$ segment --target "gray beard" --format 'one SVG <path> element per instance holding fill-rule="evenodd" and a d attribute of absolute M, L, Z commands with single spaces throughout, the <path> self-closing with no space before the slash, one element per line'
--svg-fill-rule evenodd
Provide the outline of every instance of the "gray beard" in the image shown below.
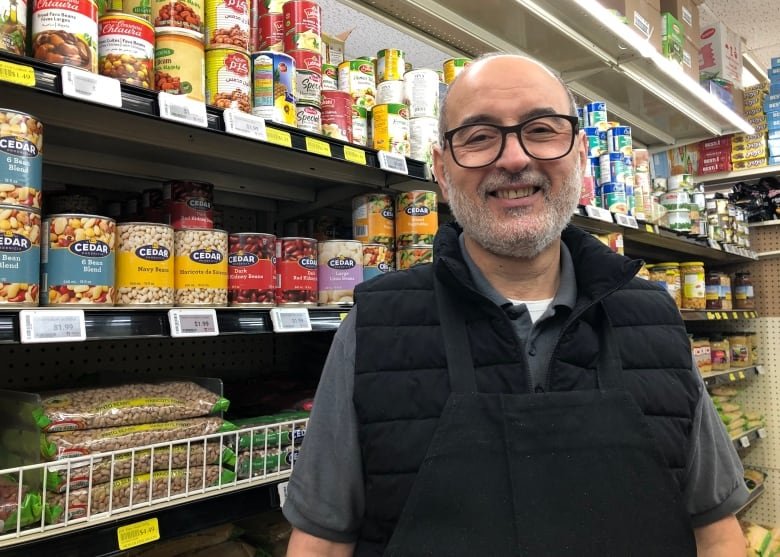
<path fill-rule="evenodd" d="M 464 233 L 487 251 L 500 256 L 531 259 L 537 256 L 559 238 L 568 223 L 579 201 L 582 185 L 582 172 L 578 158 L 576 166 L 564 183 L 559 194 L 554 197 L 550 194 L 551 185 L 548 178 L 534 170 L 511 174 L 504 171 L 496 171 L 487 177 L 478 187 L 477 196 L 482 203 L 473 203 L 461 189 L 452 182 L 450 174 L 445 169 L 444 176 L 449 186 L 449 206 L 458 223 L 463 227 Z M 532 208 L 508 208 L 505 212 L 512 220 L 495 220 L 485 207 L 489 192 L 501 186 L 511 186 L 513 183 L 541 187 L 545 202 L 543 212 L 538 215 L 531 215 Z"/>

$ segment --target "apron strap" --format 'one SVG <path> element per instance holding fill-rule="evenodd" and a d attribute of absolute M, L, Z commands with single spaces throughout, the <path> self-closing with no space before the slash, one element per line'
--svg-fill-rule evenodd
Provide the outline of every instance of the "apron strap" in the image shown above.
<path fill-rule="evenodd" d="M 456 303 L 454 297 L 447 288 L 434 273 L 434 289 L 437 302 L 440 325 L 444 341 L 451 391 L 455 393 L 477 393 L 475 373 L 464 316 L 456 310 Z"/>
<path fill-rule="evenodd" d="M 609 316 L 603 304 L 600 304 L 601 312 L 603 317 L 599 333 L 599 358 L 597 370 L 597 381 L 599 389 L 603 391 L 608 390 L 621 390 L 624 388 L 622 363 L 619 355 L 619 351 L 613 328 L 611 324 Z"/>

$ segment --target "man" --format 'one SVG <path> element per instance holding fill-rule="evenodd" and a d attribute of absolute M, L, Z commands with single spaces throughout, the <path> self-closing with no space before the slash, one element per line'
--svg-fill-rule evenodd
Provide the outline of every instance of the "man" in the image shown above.
<path fill-rule="evenodd" d="M 302 454 L 291 479 L 284 513 L 295 528 L 289 546 L 289 556 L 409 555 L 532 556 L 583 555 L 685 557 L 745 556 L 745 545 L 734 513 L 747 497 L 741 465 L 693 365 L 685 329 L 671 298 L 652 284 L 633 277 L 642 263 L 614 254 L 584 232 L 566 226 L 578 200 L 587 148 L 570 92 L 554 74 L 533 60 L 513 55 L 493 55 L 474 62 L 452 84 L 440 115 L 441 142 L 434 152 L 434 173 L 459 225 L 442 226 L 435 240 L 435 263 L 373 279 L 357 288 L 355 307 L 337 332 L 321 379 Z"/>

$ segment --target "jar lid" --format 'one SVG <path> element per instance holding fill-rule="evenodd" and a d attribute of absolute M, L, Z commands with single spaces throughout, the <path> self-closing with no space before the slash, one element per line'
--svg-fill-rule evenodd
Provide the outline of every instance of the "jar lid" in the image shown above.
<path fill-rule="evenodd" d="M 664 268 L 668 267 L 675 268 L 679 268 L 680 264 L 677 262 L 662 262 L 654 265 L 656 267 L 664 267 Z"/>
<path fill-rule="evenodd" d="M 681 262 L 679 267 L 683 267 L 704 266 L 704 262 L 694 261 L 692 262 Z"/>

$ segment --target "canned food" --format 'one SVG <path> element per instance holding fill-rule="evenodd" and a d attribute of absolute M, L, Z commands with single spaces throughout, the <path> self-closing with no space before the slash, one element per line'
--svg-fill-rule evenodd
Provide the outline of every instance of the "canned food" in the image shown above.
<path fill-rule="evenodd" d="M 677 190 L 663 194 L 660 198 L 660 202 L 663 207 L 669 211 L 689 209 L 690 205 L 690 194 L 684 190 Z"/>
<path fill-rule="evenodd" d="M 284 27 L 285 31 L 284 46 L 286 52 L 299 49 L 321 52 L 321 15 L 320 6 L 315 2 L 308 0 L 289 0 L 282 5 L 282 11 L 284 15 Z"/>
<path fill-rule="evenodd" d="M 295 63 L 291 56 L 282 53 L 270 52 L 260 52 L 251 54 L 254 90 L 253 105 L 252 113 L 265 119 L 295 127 L 297 125 L 295 108 L 296 90 Z"/>
<path fill-rule="evenodd" d="M 338 67 L 338 82 L 339 90 L 349 92 L 352 96 L 353 100 L 353 104 L 369 110 L 376 104 L 376 89 L 373 63 L 364 59 L 343 61 Z"/>
<path fill-rule="evenodd" d="M 182 28 L 201 33 L 204 31 L 204 8 L 202 0 L 151 0 L 155 27 L 173 27 Z"/>
<path fill-rule="evenodd" d="M 450 85 L 454 80 L 471 62 L 471 60 L 466 58 L 455 58 L 444 61 L 443 68 L 444 84 Z"/>
<path fill-rule="evenodd" d="M 0 167 L 0 204 L 29 206 L 27 207 L 41 208 L 43 125 L 32 115 L 18 111 L 0 108 L 0 160 L 4 160 Z"/>
<path fill-rule="evenodd" d="M 619 152 L 626 156 L 631 156 L 633 152 L 631 130 L 631 126 L 616 126 L 611 128 L 607 132 L 607 137 L 608 147 L 611 152 Z"/>
<path fill-rule="evenodd" d="M 318 267 L 319 305 L 336 305 L 350 304 L 354 303 L 354 287 L 363 280 L 363 252 L 362 245 L 359 241 L 349 240 L 331 240 L 318 243 Z"/>
<path fill-rule="evenodd" d="M 322 81 L 321 69 L 322 67 L 322 59 L 321 54 L 304 50 L 287 51 L 287 53 L 295 60 L 297 101 L 314 106 L 320 106 L 321 99 Z"/>
<path fill-rule="evenodd" d="M 249 50 L 249 0 L 205 0 L 206 44 L 207 48 L 220 47 L 232 47 L 244 50 Z"/>
<path fill-rule="evenodd" d="M 388 151 L 406 156 L 410 155 L 408 108 L 402 104 L 385 104 L 375 106 L 372 111 L 372 132 L 374 149 Z"/>
<path fill-rule="evenodd" d="M 42 285 L 41 290 L 41 305 L 85 304 L 113 305 L 114 301 L 116 226 L 114 220 L 103 216 L 76 214 L 52 214 L 44 220 L 43 228 L 46 232 L 42 237 L 41 270 Z"/>
<path fill-rule="evenodd" d="M 205 101 L 205 56 L 202 33 L 179 28 L 156 28 L 155 45 L 155 67 L 154 72 L 155 90 L 175 94 L 182 94 L 199 101 Z"/>
<path fill-rule="evenodd" d="M 180 306 L 227 306 L 228 270 L 227 258 L 228 242 L 228 234 L 224 230 L 210 229 L 192 229 L 188 230 L 175 230 L 175 254 L 175 305 Z"/>
<path fill-rule="evenodd" d="M 433 262 L 433 245 L 410 245 L 398 248 L 397 253 L 397 270 L 404 270 L 419 265 Z"/>
<path fill-rule="evenodd" d="M 169 306 L 174 304 L 174 267 L 173 263 L 174 233 L 173 228 L 167 225 L 142 222 L 120 223 L 116 227 L 117 236 L 116 305 Z"/>
<path fill-rule="evenodd" d="M 626 180 L 626 174 L 624 160 L 624 156 L 620 153 L 604 153 L 599 157 L 600 163 L 600 186 L 610 182 L 625 184 Z"/>
<path fill-rule="evenodd" d="M 436 192 L 419 190 L 399 193 L 396 199 L 396 248 L 417 244 L 432 245 L 434 237 L 438 229 L 438 210 Z"/>
<path fill-rule="evenodd" d="M 283 5 L 288 0 L 252 0 L 252 12 L 256 11 L 261 16 L 268 13 L 281 14 Z"/>
<path fill-rule="evenodd" d="M 259 16 L 259 50 L 266 51 L 283 52 L 284 48 L 283 44 L 284 40 L 284 18 L 282 13 L 267 13 Z"/>
<path fill-rule="evenodd" d="M 352 207 L 353 238 L 366 244 L 382 244 L 389 248 L 393 247 L 395 236 L 395 204 L 393 199 L 390 195 L 382 194 L 366 194 L 352 198 Z"/>
<path fill-rule="evenodd" d="M 126 83 L 152 89 L 154 81 L 155 34 L 153 26 L 143 18 L 124 14 L 115 13 L 100 18 L 98 28 L 98 43 L 99 61 L 98 70 L 101 75 L 115 78 Z"/>
<path fill-rule="evenodd" d="M 245 51 L 234 48 L 215 48 L 206 51 L 206 100 L 207 104 L 221 108 L 235 108 L 250 114 L 252 109 L 250 97 L 251 93 L 250 57 Z"/>
<path fill-rule="evenodd" d="M 360 106 L 352 105 L 352 142 L 359 145 L 367 145 L 368 137 L 367 108 Z"/>
<path fill-rule="evenodd" d="M 353 142 L 352 125 L 352 99 L 350 94 L 342 91 L 323 91 L 321 97 L 321 111 L 322 133 L 326 136 L 349 142 Z"/>
<path fill-rule="evenodd" d="M 322 64 L 321 70 L 322 74 L 322 91 L 338 91 L 338 66 L 331 64 Z"/>
<path fill-rule="evenodd" d="M 50 63 L 71 65 L 97 74 L 98 60 L 97 43 L 94 38 L 98 36 L 98 7 L 94 0 L 74 0 L 70 3 L 59 0 L 36 0 L 33 5 L 32 18 L 32 52 L 34 58 Z"/>
<path fill-rule="evenodd" d="M 278 305 L 316 304 L 318 300 L 318 256 L 317 241 L 311 238 L 291 237 L 277 238 L 276 248 L 277 282 L 275 294 L 275 300 Z"/>
<path fill-rule="evenodd" d="M 385 49 L 377 52 L 376 63 L 377 72 L 376 73 L 376 79 L 378 84 L 388 81 L 398 81 L 402 79 L 405 72 L 404 52 L 397 49 Z M 404 102 L 402 101 L 387 101 L 390 102 Z"/>
<path fill-rule="evenodd" d="M 41 219 L 39 212 L 29 208 L 17 206 L 0 205 L 0 305 L 33 306 L 38 305 L 40 263 Z"/>
<path fill-rule="evenodd" d="M 151 10 L 151 4 L 150 0 L 122 0 L 122 7 L 121 11 L 126 14 L 133 15 L 141 18 L 150 23 L 152 23 Z"/>
<path fill-rule="evenodd" d="M 409 121 L 410 131 L 410 158 L 425 162 L 431 166 L 433 163 L 432 158 L 433 146 L 438 144 L 438 119 L 434 118 L 414 118 Z"/>
<path fill-rule="evenodd" d="M 678 210 L 668 211 L 665 216 L 668 226 L 670 229 L 683 232 L 690 231 L 691 227 L 690 212 L 689 208 Z"/>
<path fill-rule="evenodd" d="M 297 127 L 300 129 L 319 134 L 322 132 L 321 123 L 321 112 L 319 107 L 301 104 L 296 104 L 296 113 Z"/>
<path fill-rule="evenodd" d="M 377 244 L 363 244 L 363 280 L 366 281 L 374 277 L 390 271 L 390 267 L 387 262 L 387 254 L 388 248 L 386 245 L 375 243 Z"/>
<path fill-rule="evenodd" d="M 228 274 L 228 301 L 231 306 L 242 306 L 246 305 L 266 307 L 274 306 L 274 291 L 276 284 L 276 237 L 270 234 L 258 233 L 234 233 L 229 235 Z"/>
<path fill-rule="evenodd" d="M 27 29 L 26 25 L 28 20 L 27 8 L 27 4 L 26 0 L 0 0 L 0 51 L 4 51 L 23 56 L 26 52 Z"/>
<path fill-rule="evenodd" d="M 594 102 L 586 104 L 587 125 L 598 128 L 600 131 L 604 131 L 608 129 L 608 124 L 606 104 L 606 102 Z"/>
<path fill-rule="evenodd" d="M 626 214 L 628 211 L 628 204 L 626 194 L 626 184 L 611 182 L 603 184 L 602 189 L 602 207 L 612 212 Z"/>
<path fill-rule="evenodd" d="M 425 117 L 437 118 L 439 114 L 439 78 L 435 71 L 428 69 L 419 69 L 407 72 L 404 76 L 404 103 L 408 105 L 409 109 L 410 119 Z"/>
<path fill-rule="evenodd" d="M 377 91 L 376 100 L 377 104 L 405 104 L 404 93 L 404 81 L 394 80 L 396 81 L 385 81 L 378 84 L 376 90 Z"/>
<path fill-rule="evenodd" d="M 205 182 L 187 181 L 171 181 L 164 184 L 163 189 L 164 203 L 173 229 L 208 229 L 213 228 L 213 185 Z"/>

